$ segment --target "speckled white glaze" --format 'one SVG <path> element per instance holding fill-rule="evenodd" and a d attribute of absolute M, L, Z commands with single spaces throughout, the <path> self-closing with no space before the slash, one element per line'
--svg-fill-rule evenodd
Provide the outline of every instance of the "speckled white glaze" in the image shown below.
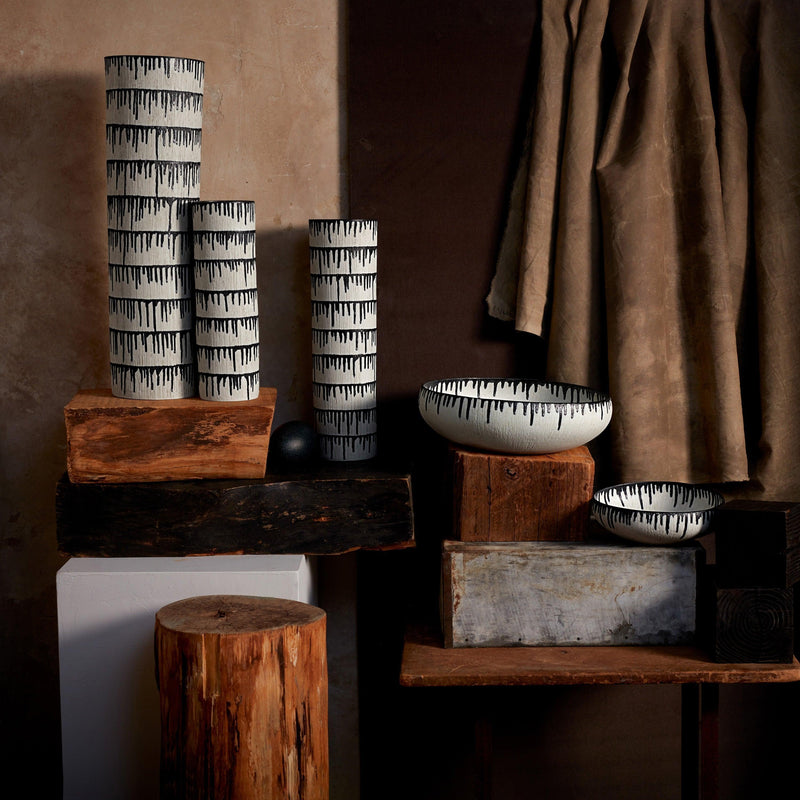
<path fill-rule="evenodd" d="M 612 414 L 612 403 L 609 395 L 584 387 L 563 383 L 500 379 L 466 378 L 431 381 L 424 384 L 419 392 L 418 405 L 422 417 L 433 430 L 455 443 L 495 452 L 523 454 L 540 454 L 560 452 L 584 445 L 599 435 L 609 424 Z"/>
<path fill-rule="evenodd" d="M 643 544 L 674 544 L 692 539 L 708 531 L 717 508 L 724 503 L 724 498 L 715 491 L 685 483 L 651 481 L 617 485 L 596 491 L 590 504 L 590 516 L 608 531 L 623 538 Z"/>

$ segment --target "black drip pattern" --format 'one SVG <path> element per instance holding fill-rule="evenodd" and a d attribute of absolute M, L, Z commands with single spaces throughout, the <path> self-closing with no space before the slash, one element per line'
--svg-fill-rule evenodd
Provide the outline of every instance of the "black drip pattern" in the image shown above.
<path fill-rule="evenodd" d="M 311 275 L 312 296 L 322 288 L 331 288 L 336 290 L 336 299 L 340 300 L 348 295 L 354 289 L 358 289 L 365 293 L 369 293 L 374 297 L 377 279 L 377 273 L 357 273 L 344 275 L 328 274 L 321 275 L 315 274 Z"/>
<path fill-rule="evenodd" d="M 169 252 L 173 258 L 185 262 L 191 257 L 191 243 L 189 234 L 182 231 L 126 231 L 108 229 L 108 240 L 110 249 L 121 254 L 123 266 L 127 264 L 127 254 L 143 254 L 158 248 Z"/>
<path fill-rule="evenodd" d="M 372 408 L 352 410 L 320 409 L 314 409 L 316 426 L 321 429 L 334 429 L 337 435 L 344 435 L 349 436 L 354 435 L 366 428 L 373 428 L 376 424 L 377 408 Z"/>
<path fill-rule="evenodd" d="M 330 270 L 345 271 L 351 274 L 355 273 L 364 272 L 368 269 L 375 271 L 377 246 L 345 247 L 323 247 L 309 246 L 311 274 L 321 274 L 321 270 L 332 271 Z"/>
<path fill-rule="evenodd" d="M 254 248 L 256 233 L 252 230 L 248 231 L 194 231 L 193 235 L 195 244 L 204 247 L 210 244 L 214 250 L 218 248 L 228 251 L 234 247 L 239 248 Z"/>
<path fill-rule="evenodd" d="M 188 386 L 191 393 L 196 382 L 196 371 L 193 363 L 154 367 L 148 367 L 121 365 L 111 363 L 111 369 L 112 381 L 115 387 L 119 389 L 123 396 L 145 390 L 152 392 L 167 390 L 173 394 L 178 390 L 186 390 Z"/>
<path fill-rule="evenodd" d="M 213 306 L 223 306 L 226 312 L 231 310 L 252 307 L 256 301 L 257 295 L 257 289 L 246 289 L 244 290 L 195 290 L 195 299 L 199 310 L 206 312 Z"/>
<path fill-rule="evenodd" d="M 125 331 L 109 328 L 111 351 L 120 355 L 127 361 L 143 353 L 161 356 L 173 355 L 184 364 L 193 360 L 193 347 L 191 331 L 141 331 L 137 332 Z"/>
<path fill-rule="evenodd" d="M 113 110 L 118 111 L 122 109 L 129 111 L 133 120 L 137 122 L 142 114 L 152 114 L 154 110 L 164 115 L 182 113 L 202 114 L 203 102 L 203 93 L 168 89 L 138 88 L 118 88 L 106 90 L 106 112 Z"/>
<path fill-rule="evenodd" d="M 256 275 L 257 264 L 254 258 L 244 259 L 194 259 L 194 271 L 199 283 L 203 277 L 210 283 L 220 280 L 225 276 L 240 275 L 248 282 Z"/>
<path fill-rule="evenodd" d="M 340 346 L 345 344 L 354 345 L 354 350 L 359 350 L 363 347 L 374 349 L 377 344 L 377 330 L 373 328 L 336 329 L 312 328 L 312 345 L 324 349 L 336 345 Z"/>
<path fill-rule="evenodd" d="M 204 223 L 207 218 L 222 217 L 234 220 L 242 225 L 255 225 L 255 201 L 203 201 L 194 203 L 194 219 L 195 225 Z"/>
<path fill-rule="evenodd" d="M 191 293 L 193 285 L 191 265 L 170 265 L 148 266 L 109 264 L 109 277 L 112 287 L 118 284 L 128 284 L 139 290 L 144 283 L 174 290 L 182 296 Z"/>
<path fill-rule="evenodd" d="M 197 331 L 205 334 L 213 332 L 216 333 L 223 333 L 236 336 L 241 332 L 252 332 L 258 330 L 258 316 L 229 318 L 217 317 L 203 317 L 197 316 L 196 321 Z"/>
<path fill-rule="evenodd" d="M 610 403 L 600 393 L 570 384 L 542 383 L 535 384 L 527 381 L 451 380 L 423 386 L 420 395 L 420 401 L 428 411 L 432 406 L 439 413 L 444 409 L 454 409 L 458 418 L 467 420 L 472 416 L 483 415 L 486 423 L 490 422 L 492 414 L 509 411 L 514 415 L 526 416 L 532 425 L 537 417 L 545 418 L 555 413 L 558 417 L 557 430 L 561 429 L 564 420 L 590 415 L 603 421 L 611 412 Z M 534 399 L 536 391 L 543 388 L 551 392 L 556 399 L 542 401 Z M 530 399 L 511 400 L 498 398 L 497 393 L 506 394 L 509 389 Z M 462 393 L 466 390 L 470 391 L 469 395 Z"/>
<path fill-rule="evenodd" d="M 314 354 L 312 357 L 313 368 L 320 370 L 329 370 L 331 369 L 350 372 L 356 375 L 362 372 L 375 370 L 377 358 L 377 354 L 338 355 L 330 354 Z"/>
<path fill-rule="evenodd" d="M 180 189 L 185 193 L 198 191 L 200 176 L 200 162 L 180 161 L 126 160 L 107 160 L 107 181 L 112 182 L 115 190 L 125 195 L 129 195 L 129 184 L 142 179 L 154 182 L 154 194 L 145 196 L 157 198 L 162 197 L 175 197 L 174 192 Z"/>
<path fill-rule="evenodd" d="M 124 72 L 128 73 L 133 72 L 134 78 L 138 80 L 140 73 L 145 76 L 153 72 L 166 75 L 168 77 L 173 73 L 191 73 L 197 82 L 202 82 L 204 75 L 204 62 L 200 60 L 178 57 L 131 55 L 121 55 L 117 56 L 108 56 L 104 58 L 105 74 L 110 77 L 115 71 L 118 76 Z"/>
<path fill-rule="evenodd" d="M 258 397 L 260 386 L 260 372 L 242 374 L 222 374 L 200 373 L 199 380 L 201 393 L 208 398 L 223 397 L 231 393 L 246 392 L 247 399 L 254 399 Z"/>
<path fill-rule="evenodd" d="M 373 300 L 365 301 L 312 301 L 312 316 L 319 318 L 326 319 L 331 322 L 339 316 L 349 317 L 354 324 L 358 324 L 375 315 L 377 311 L 377 301 Z"/>
<path fill-rule="evenodd" d="M 369 398 L 374 396 L 376 388 L 376 382 L 372 381 L 361 383 L 324 383 L 312 381 L 313 392 L 315 395 L 328 401 L 334 398 L 340 397 L 346 400 L 357 398 Z"/>
<path fill-rule="evenodd" d="M 115 123 L 107 123 L 106 128 L 106 140 L 114 149 L 124 144 L 132 147 L 136 152 L 141 147 L 154 147 L 157 161 L 159 160 L 161 148 L 183 148 L 191 153 L 201 149 L 202 135 L 202 129 L 177 126 L 166 126 L 138 125 Z"/>
<path fill-rule="evenodd" d="M 196 345 L 198 359 L 210 364 L 219 363 L 230 363 L 233 369 L 237 371 L 246 365 L 251 364 L 259 358 L 259 343 L 243 345 L 213 346 Z"/>
<path fill-rule="evenodd" d="M 108 227 L 119 230 L 134 230 L 134 224 L 150 219 L 155 216 L 166 213 L 168 220 L 167 230 L 172 232 L 174 223 L 176 231 L 189 233 L 189 217 L 188 210 L 192 200 L 187 198 L 170 198 L 136 195 L 111 195 L 107 197 L 108 211 Z"/>
<path fill-rule="evenodd" d="M 109 310 L 112 315 L 120 315 L 129 320 L 156 330 L 159 322 L 166 324 L 176 313 L 185 317 L 191 316 L 193 309 L 192 298 L 156 299 L 124 298 L 109 296 Z"/>
<path fill-rule="evenodd" d="M 377 238 L 377 220 L 309 220 L 309 234 L 316 238 L 324 235 L 330 244 L 344 236 L 360 236 L 365 233 Z"/>

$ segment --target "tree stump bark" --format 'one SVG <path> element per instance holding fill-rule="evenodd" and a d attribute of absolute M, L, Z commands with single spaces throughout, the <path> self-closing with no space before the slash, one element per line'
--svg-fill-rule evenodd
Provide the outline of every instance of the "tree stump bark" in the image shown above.
<path fill-rule="evenodd" d="M 157 612 L 155 625 L 156 675 L 159 687 L 161 716 L 161 800 L 213 798 L 244 800 L 327 800 L 329 789 L 328 746 L 328 698 L 325 612 L 309 604 L 274 598 L 216 595 L 191 598 L 167 605 Z"/>

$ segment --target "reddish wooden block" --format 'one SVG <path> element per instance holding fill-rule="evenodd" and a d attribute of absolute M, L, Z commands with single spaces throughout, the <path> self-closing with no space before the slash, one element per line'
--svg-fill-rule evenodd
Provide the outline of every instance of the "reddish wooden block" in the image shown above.
<path fill-rule="evenodd" d="M 100 482 L 111 483 L 146 482 L 211 478 L 264 478 L 270 434 L 276 401 L 276 389 L 263 387 L 256 400 L 237 402 L 212 402 L 197 398 L 145 401 L 112 397 L 110 390 L 91 390 L 79 392 L 64 408 L 67 439 L 67 472 L 72 483 Z"/>
<path fill-rule="evenodd" d="M 595 462 L 586 446 L 567 451 L 544 455 L 512 455 L 487 453 L 456 448 L 452 448 L 453 498 L 453 537 L 462 541 L 583 541 L 586 537 L 589 521 L 589 504 L 593 493 Z"/>

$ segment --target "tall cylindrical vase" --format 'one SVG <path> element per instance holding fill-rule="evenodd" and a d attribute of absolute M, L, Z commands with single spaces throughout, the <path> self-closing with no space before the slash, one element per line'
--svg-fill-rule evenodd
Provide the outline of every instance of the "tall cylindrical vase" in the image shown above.
<path fill-rule="evenodd" d="M 196 369 L 194 364 L 192 255 L 189 204 L 199 197 L 204 63 L 193 59 L 156 56 L 111 56 L 105 58 L 109 290 L 110 358 L 112 393 L 118 397 L 136 399 L 173 399 L 196 395 Z"/>
<path fill-rule="evenodd" d="M 238 401 L 258 398 L 260 382 L 259 331 L 255 243 L 255 203 L 251 201 L 205 201 L 194 203 L 192 209 L 192 225 L 195 289 L 195 335 L 200 398 L 205 400 Z"/>
<path fill-rule="evenodd" d="M 315 425 L 322 457 L 331 461 L 356 461 L 370 459 L 377 455 L 376 385 L 377 333 L 377 220 L 313 219 L 309 221 L 312 324 L 313 401 Z"/>

